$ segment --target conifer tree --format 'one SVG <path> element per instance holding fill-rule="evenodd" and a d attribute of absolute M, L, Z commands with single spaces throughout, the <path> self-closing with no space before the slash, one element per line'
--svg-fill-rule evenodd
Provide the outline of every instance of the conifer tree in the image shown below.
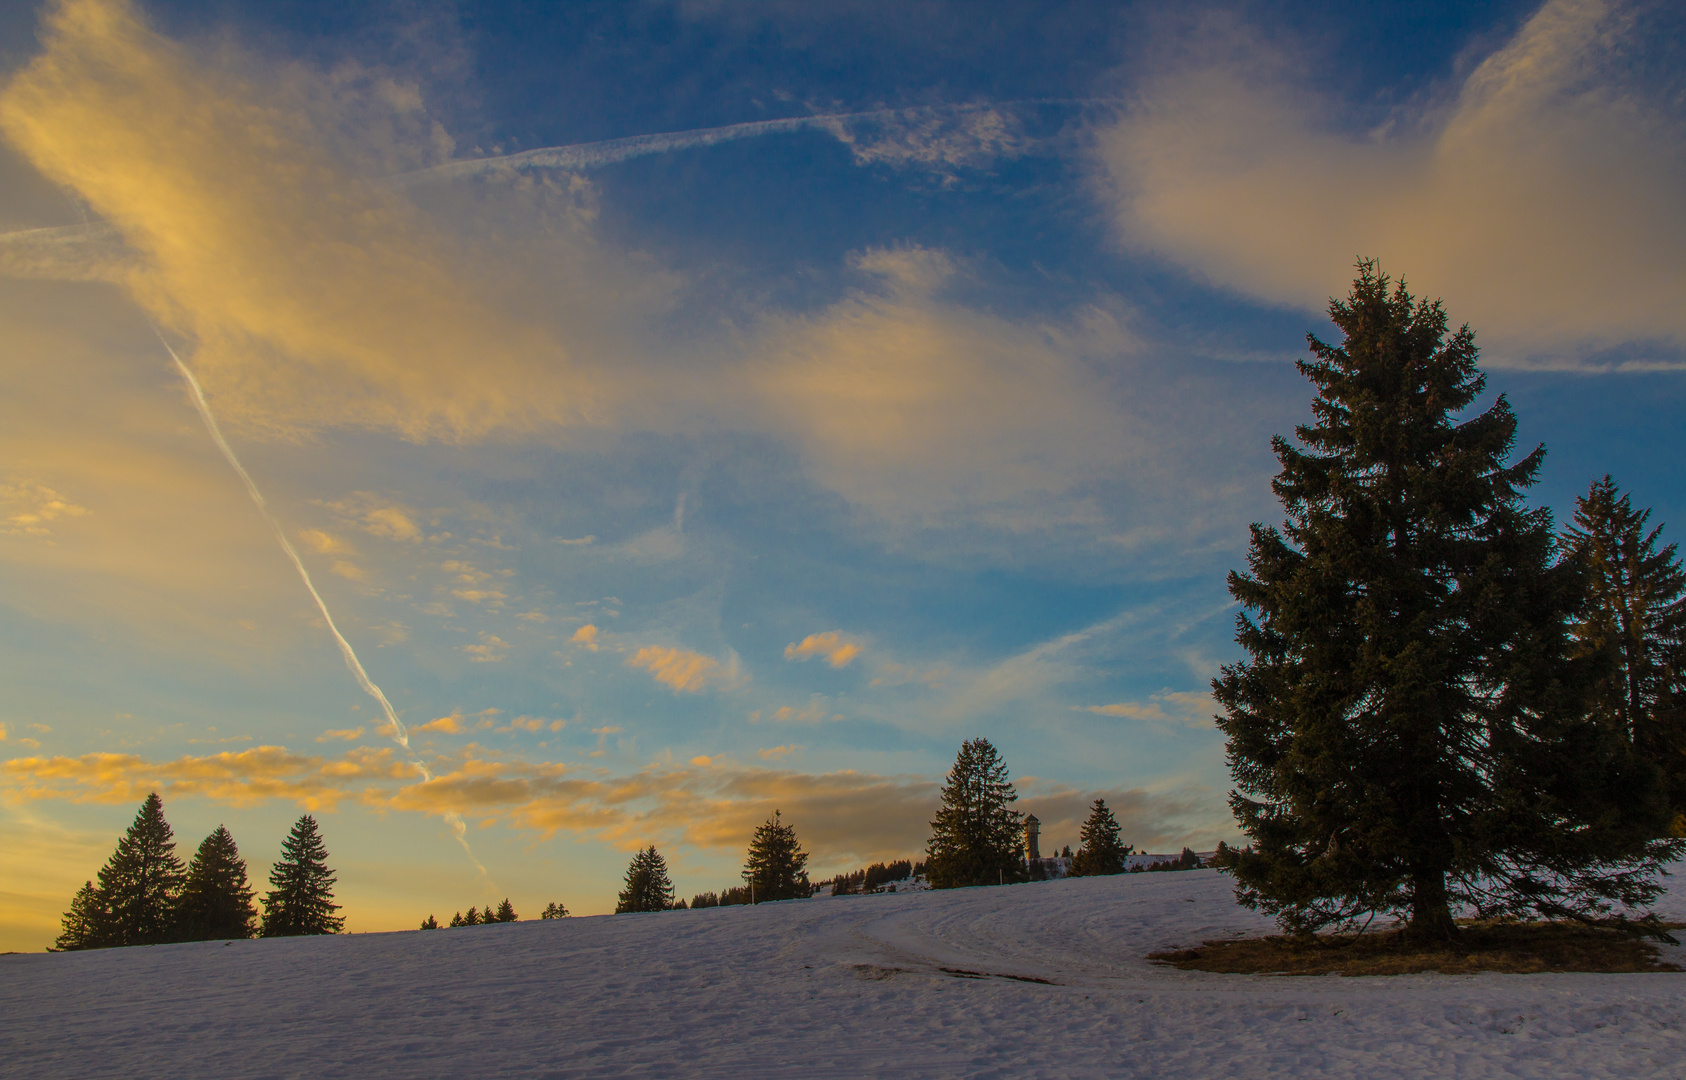
<path fill-rule="evenodd" d="M 496 921 L 500 923 L 509 923 L 517 921 L 517 915 L 510 901 L 507 897 L 500 904 L 496 911 Z"/>
<path fill-rule="evenodd" d="M 477 926 L 482 924 L 483 920 L 480 912 L 476 907 L 471 906 L 464 917 L 462 925 L 467 926 Z"/>
<path fill-rule="evenodd" d="M 268 937 L 315 935 L 340 933 L 345 919 L 334 914 L 341 908 L 333 900 L 332 888 L 336 881 L 335 873 L 325 865 L 328 857 L 313 816 L 305 814 L 296 821 L 282 846 L 281 859 L 274 865 L 269 881 L 273 887 L 264 897 L 262 935 Z"/>
<path fill-rule="evenodd" d="M 246 863 L 240 858 L 235 841 L 225 827 L 220 826 L 201 843 L 188 867 L 181 892 L 175 905 L 179 939 L 189 941 L 251 938 L 256 934 L 257 914 L 253 904 L 254 894 L 248 883 Z"/>
<path fill-rule="evenodd" d="M 155 944 L 176 939 L 175 902 L 184 874 L 182 863 L 175 853 L 172 830 L 163 816 L 161 798 L 151 793 L 105 866 L 98 871 L 97 894 L 105 916 L 102 943 L 113 946 Z"/>
<path fill-rule="evenodd" d="M 461 912 L 455 912 L 448 925 L 453 928 L 468 925 L 465 920 Z"/>
<path fill-rule="evenodd" d="M 60 935 L 49 951 L 75 951 L 106 947 L 109 943 L 107 939 L 109 918 L 102 895 L 89 880 L 74 896 L 69 910 L 63 917 Z"/>
<path fill-rule="evenodd" d="M 674 892 L 664 859 L 653 845 L 634 855 L 626 873 L 625 886 L 617 900 L 616 914 L 626 913 L 662 911 L 671 908 Z"/>
<path fill-rule="evenodd" d="M 1378 912 L 1406 914 L 1411 936 L 1438 941 L 1455 936 L 1454 904 L 1492 915 L 1601 916 L 1650 902 L 1664 848 L 1644 842 L 1656 827 L 1657 781 L 1585 719 L 1589 664 L 1574 660 L 1567 619 L 1578 602 L 1579 574 L 1559 561 L 1550 511 L 1527 509 L 1520 493 L 1536 479 L 1543 447 L 1512 463 L 1516 419 L 1503 396 L 1478 415 L 1457 420 L 1485 388 L 1469 327 L 1449 336 L 1442 305 L 1418 302 L 1365 261 L 1349 297 L 1328 309 L 1345 340 L 1334 346 L 1309 337 L 1312 359 L 1298 366 L 1316 388 L 1312 422 L 1296 429 L 1303 450 L 1278 437 L 1272 446 L 1282 467 L 1272 485 L 1288 516 L 1284 529 L 1253 526 L 1248 574 L 1231 573 L 1230 592 L 1243 605 L 1236 636 L 1250 659 L 1224 668 L 1214 685 L 1236 788 L 1230 805 L 1254 844 L 1226 860 L 1242 903 L 1273 913 L 1292 932 L 1339 926 Z"/>
<path fill-rule="evenodd" d="M 431 913 L 420 925 L 420 930 L 435 930 L 441 927 L 434 916 Z"/>
<path fill-rule="evenodd" d="M 927 847 L 927 870 L 932 888 L 990 885 L 1025 880 L 1027 872 L 1021 857 L 1022 837 L 1021 814 L 1010 806 L 1018 798 L 995 748 L 983 737 L 964 742 L 941 793 L 941 802 Z"/>
<path fill-rule="evenodd" d="M 1080 849 L 1074 857 L 1070 872 L 1072 877 L 1111 875 L 1123 873 L 1126 857 L 1133 851 L 1133 847 L 1121 844 L 1119 823 L 1101 798 L 1094 801 L 1090 815 L 1080 830 Z"/>
<path fill-rule="evenodd" d="M 1574 522 L 1564 536 L 1579 562 L 1586 586 L 1584 604 L 1574 621 L 1574 634 L 1584 650 L 1598 657 L 1600 668 L 1593 694 L 1597 717 L 1662 770 L 1679 836 L 1686 822 L 1686 734 L 1686 577 L 1674 543 L 1657 549 L 1661 525 L 1645 530 L 1651 510 L 1635 510 L 1608 474 L 1578 499 Z"/>
<path fill-rule="evenodd" d="M 756 828 L 748 850 L 743 876 L 752 888 L 756 903 L 808 897 L 813 893 L 805 868 L 810 856 L 801 849 L 793 827 L 783 823 L 779 810 L 775 810 L 774 816 Z"/>
<path fill-rule="evenodd" d="M 569 913 L 564 905 L 556 902 L 550 902 L 546 907 L 541 914 L 540 918 L 544 920 L 556 919 L 569 917 Z"/>

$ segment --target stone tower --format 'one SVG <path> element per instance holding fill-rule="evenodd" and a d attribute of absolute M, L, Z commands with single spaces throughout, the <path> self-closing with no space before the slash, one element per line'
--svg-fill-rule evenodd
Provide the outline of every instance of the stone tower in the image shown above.
<path fill-rule="evenodd" d="M 1024 821 L 1026 856 L 1028 860 L 1040 860 L 1039 845 L 1039 819 L 1032 815 L 1027 815 Z"/>

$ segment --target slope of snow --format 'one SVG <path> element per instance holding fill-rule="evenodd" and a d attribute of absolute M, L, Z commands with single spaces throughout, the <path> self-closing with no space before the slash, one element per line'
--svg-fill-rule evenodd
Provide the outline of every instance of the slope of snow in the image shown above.
<path fill-rule="evenodd" d="M 1204 869 L 942 892 L 910 892 L 632 916 L 609 916 L 438 931 L 165 946 L 75 954 L 0 956 L 0 1074 L 11 1080 L 41 1077 L 725 1077 L 785 1072 L 806 1077 L 1426 1077 L 1655 1077 L 1677 1074 L 1686 1055 L 1686 975 L 1419 976 L 1380 978 L 1226 976 L 1176 971 L 1146 963 L 1144 953 L 1221 936 L 1271 930 L 1270 922 L 1234 905 L 1227 878 Z M 1658 909 L 1669 919 L 1686 916 L 1686 893 L 1677 888 Z"/>

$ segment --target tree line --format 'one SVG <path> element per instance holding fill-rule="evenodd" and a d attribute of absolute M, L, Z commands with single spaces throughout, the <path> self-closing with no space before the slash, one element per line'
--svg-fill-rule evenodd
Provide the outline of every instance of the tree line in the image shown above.
<path fill-rule="evenodd" d="M 185 867 L 176 853 L 173 831 L 164 816 L 161 798 L 152 792 L 106 863 L 73 897 L 52 952 L 190 941 L 339 933 L 344 926 L 331 892 L 336 879 L 314 818 L 306 813 L 295 822 L 271 871 L 260 917 L 236 841 L 223 825 L 206 837 Z"/>

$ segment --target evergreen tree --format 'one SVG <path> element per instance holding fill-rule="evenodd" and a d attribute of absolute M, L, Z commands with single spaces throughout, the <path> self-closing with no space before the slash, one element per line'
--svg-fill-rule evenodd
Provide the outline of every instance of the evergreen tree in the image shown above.
<path fill-rule="evenodd" d="M 1586 585 L 1584 604 L 1574 622 L 1574 635 L 1585 651 L 1598 657 L 1600 670 L 1593 694 L 1597 716 L 1663 771 L 1675 820 L 1673 833 L 1681 835 L 1686 822 L 1686 732 L 1686 576 L 1673 543 L 1657 550 L 1661 526 L 1645 530 L 1651 510 L 1636 510 L 1607 474 L 1578 499 L 1574 522 L 1564 536 L 1579 561 Z"/>
<path fill-rule="evenodd" d="M 540 918 L 546 920 L 556 919 L 569 917 L 569 913 L 563 904 L 554 902 L 549 903 L 541 914 Z"/>
<path fill-rule="evenodd" d="M 756 828 L 748 850 L 743 876 L 751 886 L 756 903 L 796 898 L 808 898 L 813 892 L 805 868 L 810 856 L 801 849 L 793 827 L 783 823 L 779 811 L 775 810 L 774 816 Z"/>
<path fill-rule="evenodd" d="M 342 932 L 344 919 L 334 914 L 341 907 L 333 902 L 332 886 L 336 883 L 335 873 L 325 865 L 328 857 L 313 816 L 305 814 L 298 819 L 282 846 L 281 859 L 274 866 L 269 880 L 273 888 L 263 898 L 262 936 L 269 937 L 331 934 Z"/>
<path fill-rule="evenodd" d="M 163 816 L 161 798 L 151 793 L 105 866 L 99 870 L 97 891 L 105 923 L 101 938 L 106 946 L 155 944 L 175 940 L 176 928 L 174 904 L 184 876 L 183 865 L 175 853 L 172 830 Z"/>
<path fill-rule="evenodd" d="M 1021 881 L 1027 877 L 1021 854 L 1022 838 L 1021 814 L 1010 806 L 1017 798 L 1005 766 L 987 739 L 978 738 L 964 742 L 941 794 L 941 802 L 927 847 L 927 871 L 933 888 L 947 888 Z"/>
<path fill-rule="evenodd" d="M 653 845 L 634 855 L 626 873 L 625 887 L 617 898 L 616 914 L 667 910 L 673 902 L 674 892 L 664 859 Z"/>
<path fill-rule="evenodd" d="M 1228 859 L 1241 902 L 1277 915 L 1286 930 L 1309 931 L 1378 913 L 1405 913 L 1412 936 L 1435 941 L 1455 936 L 1454 903 L 1484 914 L 1597 916 L 1650 901 L 1664 849 L 1643 840 L 1655 826 L 1657 782 L 1584 719 L 1588 664 L 1574 661 L 1566 623 L 1578 600 L 1579 574 L 1559 562 L 1550 511 L 1527 509 L 1520 494 L 1538 474 L 1544 448 L 1510 463 L 1517 422 L 1505 398 L 1464 422 L 1454 420 L 1485 388 L 1469 327 L 1449 336 L 1441 304 L 1418 302 L 1365 261 L 1349 297 L 1328 309 L 1345 340 L 1336 347 L 1309 337 L 1313 359 L 1298 366 L 1317 388 L 1312 423 L 1296 429 L 1303 450 L 1278 437 L 1272 446 L 1282 467 L 1272 485 L 1288 516 L 1284 530 L 1253 526 L 1248 574 L 1231 573 L 1229 590 L 1243 606 L 1236 637 L 1250 659 L 1224 668 L 1214 684 L 1236 787 L 1230 804 L 1254 845 Z"/>
<path fill-rule="evenodd" d="M 49 951 L 75 951 L 105 947 L 110 943 L 107 939 L 109 916 L 102 895 L 89 880 L 74 896 L 69 910 L 63 917 L 61 933 Z"/>
<path fill-rule="evenodd" d="M 517 915 L 510 900 L 506 897 L 497 908 L 495 915 L 496 921 L 500 923 L 511 923 L 517 921 Z"/>
<path fill-rule="evenodd" d="M 462 925 L 467 926 L 477 926 L 482 924 L 483 920 L 479 911 L 476 907 L 471 906 L 464 917 Z"/>
<path fill-rule="evenodd" d="M 1102 799 L 1097 798 L 1085 823 L 1080 829 L 1080 848 L 1073 860 L 1069 876 L 1095 876 L 1119 874 L 1123 872 L 1126 858 L 1134 848 L 1121 844 L 1119 823 Z"/>
<path fill-rule="evenodd" d="M 441 927 L 434 916 L 431 913 L 420 925 L 420 930 L 435 930 Z"/>
<path fill-rule="evenodd" d="M 455 912 L 448 925 L 452 928 L 468 925 L 465 920 L 461 912 Z"/>
<path fill-rule="evenodd" d="M 254 894 L 248 883 L 246 863 L 240 858 L 235 841 L 225 827 L 220 826 L 201 843 L 188 867 L 184 883 L 175 905 L 179 939 L 192 941 L 255 937 L 257 916 L 253 903 Z"/>

